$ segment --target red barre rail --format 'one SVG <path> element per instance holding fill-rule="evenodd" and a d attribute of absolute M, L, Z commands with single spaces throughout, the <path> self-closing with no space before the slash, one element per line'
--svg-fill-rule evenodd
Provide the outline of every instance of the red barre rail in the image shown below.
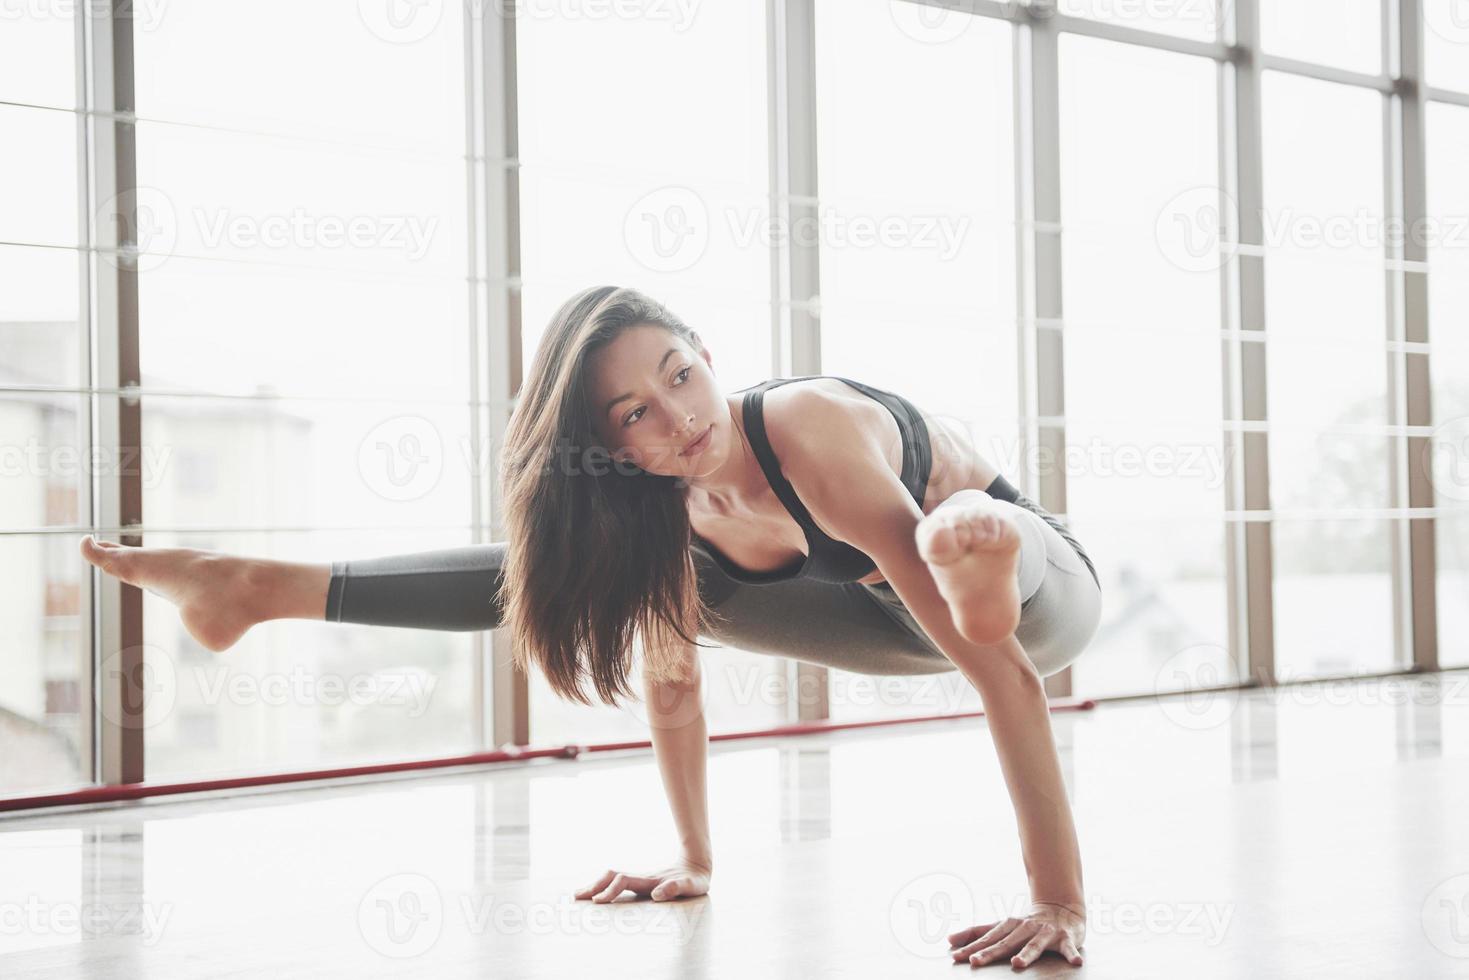
<path fill-rule="evenodd" d="M 584 753 L 651 748 L 651 740 L 582 744 L 570 744 L 540 748 L 523 747 L 481 752 L 446 757 L 315 770 L 166 783 L 136 783 L 87 787 L 79 790 L 25 797 L 0 798 L 0 812 L 141 799 L 151 797 L 430 769 L 520 761 L 535 758 L 574 759 Z M 709 734 L 709 742 L 740 739 L 802 735 L 849 729 L 982 717 L 983 710 L 945 714 L 845 722 L 813 721 L 744 731 Z M 1097 706 L 1093 699 L 1050 701 L 1051 711 L 1090 710 Z"/>

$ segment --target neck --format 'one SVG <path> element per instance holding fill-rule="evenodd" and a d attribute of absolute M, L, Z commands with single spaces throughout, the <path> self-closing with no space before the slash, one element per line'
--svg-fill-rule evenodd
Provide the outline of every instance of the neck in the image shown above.
<path fill-rule="evenodd" d="M 763 472 L 745 433 L 739 407 L 743 405 L 741 399 L 735 398 L 729 408 L 724 427 L 729 449 L 725 459 L 716 469 L 704 475 L 690 478 L 688 482 L 693 496 L 705 498 L 711 510 L 728 513 L 752 498 L 765 483 Z"/>

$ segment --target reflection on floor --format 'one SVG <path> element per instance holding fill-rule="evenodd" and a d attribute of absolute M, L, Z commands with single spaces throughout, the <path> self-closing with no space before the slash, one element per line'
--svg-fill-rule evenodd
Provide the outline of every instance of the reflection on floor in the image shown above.
<path fill-rule="evenodd" d="M 943 936 L 961 926 L 1001 917 L 1027 898 L 1013 815 L 983 722 L 947 722 L 715 746 L 709 770 L 717 869 L 709 896 L 672 902 L 577 903 L 569 894 L 608 868 L 654 869 L 673 856 L 672 824 L 650 756 L 635 754 L 436 775 L 374 785 L 290 790 L 246 797 L 176 801 L 0 820 L 0 977 L 548 977 L 954 977 Z M 1091 923 L 1079 970 L 1050 954 L 1025 972 L 1100 977 L 1445 977 L 1469 972 L 1469 672 L 1131 702 L 1053 716 L 1083 849 Z"/>

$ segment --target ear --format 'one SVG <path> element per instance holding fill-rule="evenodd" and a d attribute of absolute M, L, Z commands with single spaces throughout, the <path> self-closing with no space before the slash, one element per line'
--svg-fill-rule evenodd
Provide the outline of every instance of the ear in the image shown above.
<path fill-rule="evenodd" d="M 693 336 L 699 339 L 699 353 L 713 371 L 712 357 L 707 346 L 702 343 L 702 338 L 698 338 L 698 334 L 694 332 Z"/>

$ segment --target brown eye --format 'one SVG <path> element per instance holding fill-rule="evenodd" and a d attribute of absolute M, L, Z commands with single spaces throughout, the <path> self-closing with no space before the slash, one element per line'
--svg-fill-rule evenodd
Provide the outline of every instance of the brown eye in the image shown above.
<path fill-rule="evenodd" d="M 624 427 L 638 420 L 640 417 L 637 413 L 642 412 L 645 408 L 641 406 L 626 417 L 623 423 Z M 675 377 L 681 380 L 692 371 L 692 364 L 680 370 Z"/>

